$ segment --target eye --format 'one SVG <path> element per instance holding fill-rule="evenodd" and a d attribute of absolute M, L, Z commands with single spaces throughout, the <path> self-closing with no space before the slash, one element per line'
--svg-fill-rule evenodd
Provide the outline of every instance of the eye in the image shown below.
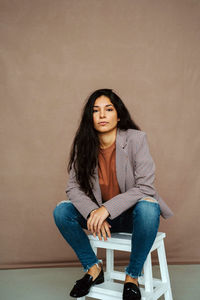
<path fill-rule="evenodd" d="M 113 111 L 113 109 L 112 108 L 108 108 L 107 111 Z"/>
<path fill-rule="evenodd" d="M 98 110 L 94 109 L 93 108 L 93 113 L 98 112 Z"/>

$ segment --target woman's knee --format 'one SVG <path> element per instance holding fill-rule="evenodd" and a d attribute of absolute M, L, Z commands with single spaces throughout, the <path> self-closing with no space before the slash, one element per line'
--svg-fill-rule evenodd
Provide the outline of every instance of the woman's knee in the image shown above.
<path fill-rule="evenodd" d="M 152 197 L 145 197 L 138 201 L 134 210 L 134 214 L 136 214 L 146 221 L 152 221 L 158 219 L 159 216 L 160 218 L 160 206 L 157 200 Z"/>
<path fill-rule="evenodd" d="M 57 204 L 57 205 L 53 211 L 53 214 L 55 222 L 57 225 L 62 224 L 62 223 L 67 221 L 70 217 L 71 220 L 75 215 L 75 209 L 73 205 L 70 201 L 61 201 L 61 202 Z"/>

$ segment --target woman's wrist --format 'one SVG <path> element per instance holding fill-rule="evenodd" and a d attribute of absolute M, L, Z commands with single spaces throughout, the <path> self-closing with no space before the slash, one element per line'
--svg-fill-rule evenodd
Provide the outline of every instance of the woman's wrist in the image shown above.
<path fill-rule="evenodd" d="M 110 217 L 110 214 L 106 207 L 103 205 L 101 207 L 105 208 L 108 213 L 108 217 Z"/>
<path fill-rule="evenodd" d="M 92 215 L 90 214 L 98 209 L 95 209 L 93 210 L 88 214 L 87 219 Z"/>

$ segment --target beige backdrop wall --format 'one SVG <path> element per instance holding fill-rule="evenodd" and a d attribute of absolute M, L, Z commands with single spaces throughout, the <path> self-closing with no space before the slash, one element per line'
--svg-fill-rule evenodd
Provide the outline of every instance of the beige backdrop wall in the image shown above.
<path fill-rule="evenodd" d="M 91 92 L 98 88 L 113 88 L 123 99 L 135 120 L 147 134 L 152 155 L 156 164 L 156 186 L 160 194 L 173 210 L 175 215 L 172 219 L 161 221 L 160 230 L 167 233 L 166 244 L 168 263 L 200 263 L 199 215 L 200 207 L 200 171 L 199 157 L 200 149 L 199 120 L 200 70 L 200 1 L 184 0 L 139 0 L 126 1 L 114 0 L 51 0 L 21 1 L 0 0 L 1 109 L 1 165 L 0 252 L 1 268 L 14 267 L 69 264 L 79 262 L 72 250 L 60 235 L 54 223 L 52 213 L 56 203 L 66 198 L 65 191 L 67 179 L 66 163 L 72 140 L 80 118 L 80 113 L 85 100 Z"/>

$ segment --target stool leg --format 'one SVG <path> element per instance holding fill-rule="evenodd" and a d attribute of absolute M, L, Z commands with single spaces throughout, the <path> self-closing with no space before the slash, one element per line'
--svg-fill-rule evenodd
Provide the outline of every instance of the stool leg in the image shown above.
<path fill-rule="evenodd" d="M 114 269 L 114 254 L 112 249 L 106 249 L 106 281 L 110 281 L 113 282 L 113 279 L 111 277 L 111 273 Z"/>
<path fill-rule="evenodd" d="M 96 256 L 97 254 L 97 246 L 96 248 L 91 240 L 90 242 L 91 246 L 95 254 Z"/>
<path fill-rule="evenodd" d="M 160 270 L 162 282 L 168 283 L 167 284 L 168 288 L 164 295 L 165 299 L 166 300 L 173 300 L 171 288 L 170 280 L 169 276 L 167 263 L 165 251 L 164 243 L 163 239 L 159 248 L 158 246 L 157 252 L 158 250 L 158 257 L 160 266 Z"/>
<path fill-rule="evenodd" d="M 144 264 L 144 280 L 145 292 L 151 292 L 152 294 L 153 290 L 153 283 L 152 268 L 151 253 L 149 253 Z"/>

